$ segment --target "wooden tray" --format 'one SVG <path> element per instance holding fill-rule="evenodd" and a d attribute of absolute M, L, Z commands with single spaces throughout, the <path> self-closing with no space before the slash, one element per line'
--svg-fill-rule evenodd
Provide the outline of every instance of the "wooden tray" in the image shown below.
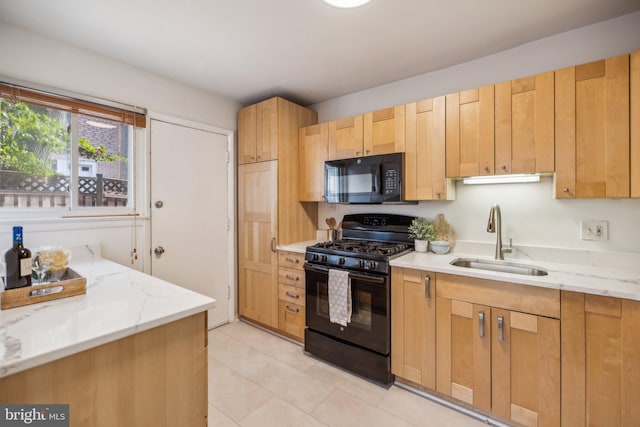
<path fill-rule="evenodd" d="M 35 285 L 14 289 L 6 290 L 0 294 L 1 305 L 2 310 L 57 299 L 79 295 L 86 294 L 86 278 L 82 277 L 72 269 L 68 268 L 61 281 L 48 283 L 43 285 Z"/>

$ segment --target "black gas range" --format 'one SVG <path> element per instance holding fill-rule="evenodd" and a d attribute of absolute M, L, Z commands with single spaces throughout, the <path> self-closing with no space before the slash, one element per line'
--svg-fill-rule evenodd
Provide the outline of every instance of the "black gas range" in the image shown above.
<path fill-rule="evenodd" d="M 413 250 L 413 241 L 407 230 L 413 217 L 387 214 L 357 214 L 345 216 L 343 220 L 343 239 L 335 241 L 324 242 L 308 247 L 305 254 L 306 310 L 305 350 L 309 353 L 380 383 L 389 384 L 392 380 L 390 358 L 390 260 Z M 346 323 L 331 322 L 329 280 L 338 271 L 348 278 L 351 312 Z"/>

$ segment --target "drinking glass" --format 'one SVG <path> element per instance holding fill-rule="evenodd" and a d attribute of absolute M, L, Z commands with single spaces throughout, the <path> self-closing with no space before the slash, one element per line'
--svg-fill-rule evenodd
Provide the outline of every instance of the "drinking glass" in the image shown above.
<path fill-rule="evenodd" d="M 46 257 L 42 257 L 39 252 L 33 257 L 32 266 L 32 270 L 37 274 L 38 285 L 42 285 L 46 270 L 50 267 L 50 263 L 46 262 Z"/>

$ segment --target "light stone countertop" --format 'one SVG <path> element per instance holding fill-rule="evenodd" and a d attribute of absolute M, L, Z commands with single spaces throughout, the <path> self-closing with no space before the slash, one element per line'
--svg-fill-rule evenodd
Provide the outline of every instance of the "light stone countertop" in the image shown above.
<path fill-rule="evenodd" d="M 505 261 L 542 268 L 548 272 L 548 276 L 531 276 L 454 266 L 449 263 L 457 258 L 472 258 L 495 259 L 486 251 L 494 245 L 466 245 L 462 244 L 451 253 L 438 255 L 431 252 L 423 253 L 413 252 L 394 259 L 390 262 L 391 266 L 407 268 L 508 282 L 541 287 L 635 300 L 640 300 L 640 255 L 636 254 L 595 252 L 575 250 L 563 250 L 555 248 L 515 248 L 513 256 L 505 254 Z"/>
<path fill-rule="evenodd" d="M 213 299 L 100 257 L 99 247 L 73 249 L 71 268 L 87 279 L 87 293 L 83 295 L 39 303 L 0 311 L 0 378 L 165 324 L 211 309 L 216 304 Z"/>
<path fill-rule="evenodd" d="M 278 245 L 276 250 L 280 250 L 304 254 L 308 246 L 312 246 L 319 242 L 317 240 L 311 240 L 307 241 L 299 242 L 285 245 Z"/>

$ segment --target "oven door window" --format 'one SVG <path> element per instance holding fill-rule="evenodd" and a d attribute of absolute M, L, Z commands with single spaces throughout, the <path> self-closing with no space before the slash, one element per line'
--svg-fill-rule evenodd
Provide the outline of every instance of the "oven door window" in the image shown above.
<path fill-rule="evenodd" d="M 336 338 L 376 351 L 385 355 L 389 353 L 389 293 L 388 278 L 384 276 L 377 276 L 355 273 L 350 275 L 351 281 L 352 314 L 351 321 L 346 327 L 330 322 L 329 317 L 328 282 L 328 272 L 324 272 L 306 269 L 306 308 L 307 326 L 317 331 Z"/>

